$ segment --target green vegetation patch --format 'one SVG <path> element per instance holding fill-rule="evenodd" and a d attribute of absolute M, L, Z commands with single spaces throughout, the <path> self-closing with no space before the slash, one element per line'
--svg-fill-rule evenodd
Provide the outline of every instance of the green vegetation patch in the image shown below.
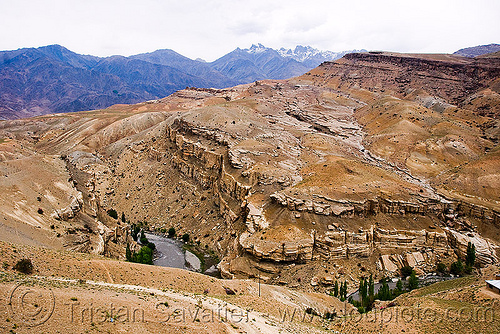
<path fill-rule="evenodd" d="M 476 279 L 472 276 L 466 276 L 468 277 L 463 277 L 435 283 L 417 290 L 415 296 L 419 297 L 428 295 L 444 291 L 458 288 L 465 287 L 473 283 Z"/>

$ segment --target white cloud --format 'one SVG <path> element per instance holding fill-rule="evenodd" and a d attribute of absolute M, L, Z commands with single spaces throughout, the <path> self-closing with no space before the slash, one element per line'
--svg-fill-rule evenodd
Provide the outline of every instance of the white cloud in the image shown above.
<path fill-rule="evenodd" d="M 500 11 L 500 2 L 493 0 L 464 1 L 422 0 L 418 2 L 410 2 L 389 0 L 377 1 L 348 1 L 325 0 L 318 1 L 272 0 L 234 1 L 208 0 L 203 1 L 193 0 L 176 1 L 152 0 L 132 1 L 118 0 L 53 0 L 43 1 L 15 0 L 0 0 L 0 50 L 44 45 L 58 43 L 76 52 L 104 56 L 114 54 L 127 55 L 164 48 L 169 48 L 192 58 L 200 57 L 211 61 L 238 47 L 246 47 L 259 42 L 272 47 L 292 47 L 299 44 L 335 51 L 357 48 L 378 49 L 406 52 L 452 52 L 463 47 L 495 42 L 499 42 L 500 31 L 497 16 Z"/>

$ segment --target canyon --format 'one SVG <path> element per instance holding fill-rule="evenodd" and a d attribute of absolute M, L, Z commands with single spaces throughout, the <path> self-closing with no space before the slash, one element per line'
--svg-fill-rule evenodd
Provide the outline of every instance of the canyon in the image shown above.
<path fill-rule="evenodd" d="M 500 240 L 500 158 L 498 149 L 500 100 L 500 58 L 488 57 L 467 58 L 453 55 L 416 55 L 379 52 L 349 54 L 334 62 L 327 62 L 299 77 L 286 80 L 262 80 L 225 89 L 186 88 L 164 98 L 131 105 L 117 105 L 97 111 L 45 115 L 27 119 L 5 121 L 0 124 L 0 168 L 2 172 L 0 214 L 4 241 L 98 254 L 123 259 L 127 243 L 138 249 L 130 235 L 128 223 L 140 223 L 153 232 L 174 227 L 180 235 L 187 232 L 196 243 L 216 253 L 221 260 L 219 268 L 224 278 L 257 278 L 265 282 L 314 291 L 328 290 L 335 280 L 345 280 L 355 287 L 359 277 L 371 271 L 377 277 L 396 276 L 400 268 L 409 264 L 421 274 L 432 272 L 439 261 L 448 264 L 465 255 L 468 242 L 475 244 L 479 265 L 498 264 L 497 250 Z M 126 217 L 125 223 L 106 214 L 111 208 Z"/>

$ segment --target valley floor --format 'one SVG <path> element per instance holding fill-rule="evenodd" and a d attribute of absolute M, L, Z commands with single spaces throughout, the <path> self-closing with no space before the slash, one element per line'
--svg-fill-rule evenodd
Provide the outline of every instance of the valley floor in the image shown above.
<path fill-rule="evenodd" d="M 180 269 L 150 266 L 108 259 L 100 256 L 40 248 L 0 242 L 0 257 L 3 261 L 0 276 L 0 328 L 6 333 L 139 333 L 311 333 L 329 332 L 352 333 L 441 333 L 444 328 L 446 332 L 461 333 L 491 333 L 500 331 L 500 295 L 486 288 L 484 281 L 499 271 L 496 265 L 483 269 L 482 274 L 434 284 L 398 297 L 391 305 L 386 302 L 378 304 L 375 311 L 361 315 L 351 306 L 325 294 L 302 292 L 278 286 L 259 284 L 249 280 L 222 280 Z M 35 271 L 30 275 L 19 274 L 11 268 L 21 258 L 31 258 Z M 338 316 L 329 322 L 321 317 L 326 311 L 335 312 Z M 308 306 L 317 311 L 318 315 L 306 313 Z M 235 294 L 227 294 L 228 289 Z"/>

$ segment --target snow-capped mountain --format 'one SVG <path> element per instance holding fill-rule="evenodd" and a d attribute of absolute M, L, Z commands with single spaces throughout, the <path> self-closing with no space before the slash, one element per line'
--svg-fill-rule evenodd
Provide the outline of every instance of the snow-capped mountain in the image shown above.
<path fill-rule="evenodd" d="M 210 66 L 229 78 L 240 83 L 247 83 L 262 79 L 284 79 L 300 75 L 316 67 L 325 61 L 332 61 L 337 59 L 348 53 L 357 52 L 364 52 L 367 50 L 354 50 L 337 52 L 327 51 L 321 51 L 309 46 L 296 46 L 295 49 L 289 49 L 281 48 L 277 50 L 259 43 L 253 45 L 249 48 L 244 49 L 238 48 L 224 56 L 211 63 Z"/>
<path fill-rule="evenodd" d="M 298 45 L 293 49 L 279 48 L 278 52 L 282 57 L 286 57 L 291 58 L 303 64 L 308 67 L 312 68 L 316 67 L 320 64 L 325 61 L 332 61 L 340 58 L 349 53 L 362 52 L 367 52 L 364 49 L 360 50 L 352 50 L 336 52 L 328 51 L 322 51 L 317 49 L 310 46 L 306 46 Z"/>
<path fill-rule="evenodd" d="M 293 59 L 281 56 L 276 50 L 266 47 L 261 44 L 256 44 L 247 49 L 238 48 L 209 64 L 211 68 L 221 73 L 230 79 L 242 83 L 249 83 L 257 80 L 266 79 L 285 79 L 303 74 L 312 69 Z"/>
<path fill-rule="evenodd" d="M 241 50 L 243 51 L 254 54 L 262 53 L 266 51 L 272 50 L 274 49 L 266 47 L 260 43 L 256 44 L 258 45 L 252 44 L 252 45 L 249 49 L 245 49 Z"/>
<path fill-rule="evenodd" d="M 311 47 L 298 46 L 293 50 L 280 49 L 276 50 L 257 43 L 246 49 L 238 48 L 213 62 L 206 62 L 199 59 L 193 60 L 168 49 L 126 57 L 116 56 L 102 58 L 77 54 L 61 46 L 57 45 L 0 52 L 0 119 L 12 119 L 56 112 L 66 112 L 104 108 L 116 103 L 136 103 L 141 101 L 161 98 L 187 86 L 210 88 L 222 88 L 263 79 L 286 79 L 304 74 L 324 61 L 338 58 L 350 51 L 342 52 L 319 51 Z"/>

